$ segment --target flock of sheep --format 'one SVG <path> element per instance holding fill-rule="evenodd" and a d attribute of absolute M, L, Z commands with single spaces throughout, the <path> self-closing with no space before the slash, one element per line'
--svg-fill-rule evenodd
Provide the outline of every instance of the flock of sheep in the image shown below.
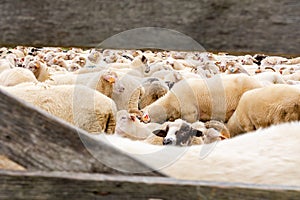
<path fill-rule="evenodd" d="M 165 173 L 176 178 L 282 184 L 300 185 L 300 173 L 293 168 L 300 164 L 298 155 L 300 139 L 299 135 L 300 119 L 300 57 L 289 59 L 277 56 L 254 55 L 234 56 L 225 53 L 191 52 L 93 49 L 85 50 L 77 48 L 66 49 L 60 48 L 39 48 L 18 46 L 12 49 L 0 48 L 0 88 L 92 134 L 106 133 L 121 146 L 134 146 L 134 150 L 142 152 L 149 147 L 161 148 L 161 145 L 182 146 L 192 146 L 186 155 L 173 165 L 163 169 Z M 220 140 L 215 151 L 204 160 L 196 159 L 200 147 Z M 280 166 L 273 169 L 267 167 L 258 169 L 259 165 L 268 166 Z M 246 175 L 252 167 L 256 169 L 254 174 Z M 271 174 L 264 170 L 274 170 Z M 286 122 L 293 122 L 280 125 Z"/>

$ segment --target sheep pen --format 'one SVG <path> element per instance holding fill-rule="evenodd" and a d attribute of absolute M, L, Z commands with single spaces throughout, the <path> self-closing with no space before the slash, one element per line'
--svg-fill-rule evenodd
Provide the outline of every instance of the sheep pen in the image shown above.
<path fill-rule="evenodd" d="M 9 181 L 14 177 L 42 178 L 45 184 L 50 184 L 48 177 L 56 177 L 57 172 L 33 173 L 29 171 L 67 171 L 57 179 L 71 178 L 78 172 L 81 181 L 91 181 L 89 176 L 80 172 L 118 174 L 119 180 L 110 175 L 104 178 L 96 178 L 98 185 L 113 180 L 122 182 L 122 176 L 129 178 L 131 182 L 129 187 L 135 187 L 142 184 L 132 173 L 150 180 L 155 176 L 152 182 L 163 186 L 162 180 L 167 182 L 164 196 L 175 187 L 181 188 L 185 180 L 204 181 L 210 184 L 207 194 L 212 195 L 211 191 L 216 189 L 221 192 L 222 182 L 234 183 L 228 187 L 230 191 L 237 187 L 237 191 L 241 191 L 241 185 L 245 184 L 245 188 L 256 191 L 263 190 L 266 196 L 280 188 L 284 188 L 284 195 L 288 196 L 287 191 L 298 191 L 290 194 L 292 198 L 297 195 L 300 187 L 298 171 L 294 165 L 298 164 L 296 142 L 298 138 L 299 116 L 279 121 L 270 120 L 260 126 L 256 125 L 248 129 L 243 129 L 243 134 L 239 137 L 232 127 L 241 125 L 235 118 L 259 121 L 267 120 L 264 108 L 257 105 L 269 102 L 273 105 L 272 115 L 267 118 L 275 117 L 276 110 L 282 108 L 286 116 L 298 114 L 298 110 L 283 108 L 279 97 L 272 99 L 275 91 L 278 96 L 288 93 L 287 98 L 296 101 L 300 87 L 298 87 L 299 57 L 289 58 L 265 56 L 258 62 L 259 55 L 232 55 L 221 53 L 149 50 L 92 49 L 47 47 L 39 48 L 18 46 L 14 48 L 2 48 L 0 63 L 4 63 L 0 75 L 1 95 L 5 97 L 0 105 L 5 119 L 11 118 L 9 123 L 6 119 L 0 127 L 6 133 L 1 136 L 0 176 Z M 12 118 L 11 112 L 18 116 L 20 106 L 25 114 L 30 107 L 32 115 L 29 119 L 27 115 Z M 251 103 L 243 103 L 250 93 L 254 93 Z M 6 106 L 8 102 L 18 106 L 11 110 Z M 189 190 L 201 182 L 189 182 Z M 64 130 L 57 128 L 52 129 L 54 124 L 61 124 Z M 101 193 L 112 190 L 111 187 L 101 189 Z M 8 127 L 12 122 L 18 125 L 12 129 Z M 14 148 L 14 140 L 18 142 L 19 148 Z M 32 146 L 42 144 L 36 151 Z M 176 178 L 174 182 L 164 176 Z M 26 148 L 26 158 L 21 154 Z M 281 65 L 290 70 L 282 71 Z M 262 91 L 260 95 L 255 95 L 255 91 Z M 236 164 L 244 161 L 243 167 Z M 263 185 L 267 185 L 270 189 L 265 189 Z M 283 88 L 277 93 L 276 88 Z M 260 148 L 253 148 L 260 143 Z M 17 139 L 19 133 L 23 136 Z M 257 114 L 249 117 L 250 113 Z M 210 68 L 206 68 L 209 61 Z M 121 187 L 122 192 L 127 190 Z M 247 172 L 247 176 L 241 176 Z"/>

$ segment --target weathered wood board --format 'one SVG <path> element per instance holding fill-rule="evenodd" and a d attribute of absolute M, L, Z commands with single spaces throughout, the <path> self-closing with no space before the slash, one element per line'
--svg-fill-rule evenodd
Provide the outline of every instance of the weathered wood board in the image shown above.
<path fill-rule="evenodd" d="M 60 172 L 18 172 L 0 171 L 0 199 L 83 199 L 166 199 L 182 199 L 186 200 L 201 199 L 207 200 L 214 199 L 243 199 L 247 200 L 282 199 L 298 200 L 300 197 L 300 187 L 282 187 L 262 185 L 251 185 L 243 184 L 221 183 L 194 181 L 181 181 L 169 178 L 125 176 L 121 176 L 97 174 L 72 173 Z"/>
<path fill-rule="evenodd" d="M 300 1 L 296 0 L 267 1 L 255 0 L 191 0 L 187 1 L 177 0 L 152 1 L 144 0 L 128 0 L 122 1 L 100 0 L 85 1 L 79 0 L 22 0 L 2 0 L 0 6 L 0 46 L 6 45 L 11 46 L 19 45 L 52 46 L 69 46 L 94 47 L 112 35 L 131 29 L 141 27 L 161 27 L 176 30 L 191 37 L 200 43 L 206 50 L 237 52 L 258 52 L 284 54 L 300 54 L 300 39 L 299 35 L 300 29 Z M 133 45 L 138 35 L 132 35 L 132 39 L 127 40 L 129 45 Z M 156 37 L 163 46 L 165 37 Z"/>
<path fill-rule="evenodd" d="M 90 154 L 80 139 L 81 137 L 90 142 L 94 149 L 99 152 L 100 156 L 114 159 L 115 163 L 119 163 L 119 165 L 126 166 L 137 171 L 151 171 L 151 169 L 141 163 L 106 144 L 99 145 L 99 140 L 96 145 L 90 136 L 86 132 L 66 123 L 59 119 L 23 101 L 16 99 L 4 91 L 0 90 L 0 155 L 4 155 L 29 170 L 39 170 L 50 171 L 54 170 L 63 171 L 91 172 L 115 174 L 122 174 L 122 172 L 112 169 L 104 165 Z M 161 176 L 159 172 L 150 172 L 143 175 L 150 175 Z"/>

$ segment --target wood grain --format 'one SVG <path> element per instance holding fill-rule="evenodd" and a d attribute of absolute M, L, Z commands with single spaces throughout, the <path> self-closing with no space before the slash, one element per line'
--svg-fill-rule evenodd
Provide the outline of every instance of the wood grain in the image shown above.
<path fill-rule="evenodd" d="M 115 175 L 92 174 L 80 173 L 54 172 L 16 172 L 0 171 L 0 199 L 92 199 L 180 199 L 187 199 L 191 200 L 196 199 L 218 199 L 222 200 L 229 199 L 261 200 L 268 199 L 283 199 L 298 200 L 300 196 L 300 187 L 281 187 L 275 186 L 226 183 L 205 182 L 197 181 L 181 181 L 169 178 L 125 176 Z"/>

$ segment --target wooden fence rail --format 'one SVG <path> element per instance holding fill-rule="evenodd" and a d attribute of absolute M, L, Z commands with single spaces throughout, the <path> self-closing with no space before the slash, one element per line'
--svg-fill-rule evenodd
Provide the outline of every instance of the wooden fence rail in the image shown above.
<path fill-rule="evenodd" d="M 282 187 L 262 185 L 239 184 L 221 183 L 194 181 L 185 181 L 167 178 L 149 177 L 144 177 L 112 175 L 76 173 L 58 172 L 18 172 L 0 171 L 0 199 L 54 199 L 140 199 L 179 199 L 189 200 L 198 199 L 210 200 L 213 199 L 243 199 L 247 200 L 282 199 L 298 200 L 300 197 L 300 187 Z"/>
<path fill-rule="evenodd" d="M 177 0 L 155 0 L 151 1 L 145 0 L 128 0 L 122 1 L 100 0 L 85 1 L 79 0 L 21 0 L 2 0 L 0 6 L 0 46 L 30 45 L 41 46 L 68 46 L 95 47 L 104 40 L 113 35 L 130 29 L 142 27 L 159 27 L 176 30 L 191 37 L 200 43 L 206 50 L 237 52 L 258 52 L 284 54 L 295 54 L 300 55 L 300 39 L 299 35 L 300 29 L 300 1 L 296 0 L 265 1 L 257 0 L 191 0 L 187 1 Z M 136 41 L 139 35 L 132 35 L 127 44 L 133 46 L 140 47 Z M 163 46 L 164 42 L 163 37 L 157 37 Z M 180 48 L 175 43 L 173 48 Z"/>

